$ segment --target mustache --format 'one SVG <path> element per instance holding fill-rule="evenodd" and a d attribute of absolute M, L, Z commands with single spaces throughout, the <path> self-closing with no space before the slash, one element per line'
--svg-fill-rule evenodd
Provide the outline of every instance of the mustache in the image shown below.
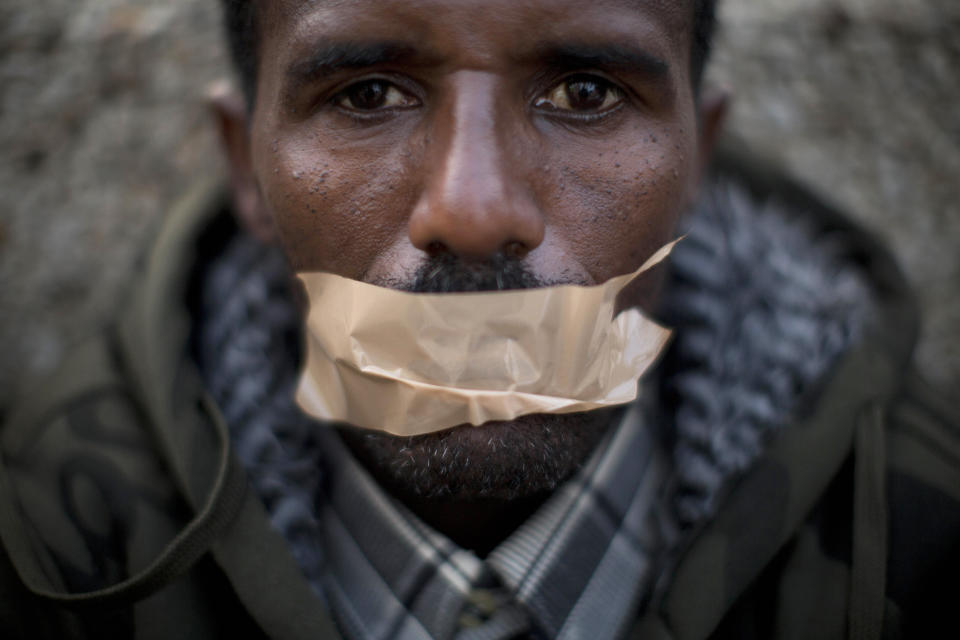
<path fill-rule="evenodd" d="M 419 293 L 440 293 L 502 291 L 545 287 L 571 283 L 542 277 L 530 270 L 528 266 L 519 260 L 498 254 L 493 256 L 482 262 L 469 262 L 451 254 L 443 254 L 426 258 L 409 278 L 386 278 L 376 283 L 381 285 L 408 292 Z"/>

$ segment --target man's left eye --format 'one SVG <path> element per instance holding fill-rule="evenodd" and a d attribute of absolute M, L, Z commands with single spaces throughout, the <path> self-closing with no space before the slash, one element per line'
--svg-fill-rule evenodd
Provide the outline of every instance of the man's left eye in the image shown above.
<path fill-rule="evenodd" d="M 595 113 L 605 111 L 619 104 L 624 99 L 624 92 L 611 83 L 597 76 L 581 75 L 576 75 L 564 79 L 535 101 L 535 106 L 554 110 L 584 113 Z"/>
<path fill-rule="evenodd" d="M 416 98 L 403 91 L 393 84 L 383 80 L 371 79 L 354 84 L 337 94 L 333 101 L 335 105 L 351 111 L 373 111 L 383 109 L 410 107 L 416 106 L 420 103 Z"/>

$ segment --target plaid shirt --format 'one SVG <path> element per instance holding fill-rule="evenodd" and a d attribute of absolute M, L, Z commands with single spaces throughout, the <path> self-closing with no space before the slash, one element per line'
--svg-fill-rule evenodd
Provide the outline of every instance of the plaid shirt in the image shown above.
<path fill-rule="evenodd" d="M 652 592 L 664 554 L 677 534 L 660 509 L 668 475 L 667 460 L 650 428 L 644 426 L 643 413 L 636 404 L 623 414 L 620 424 L 607 435 L 583 469 L 561 487 L 522 525 L 483 560 L 430 528 L 380 488 L 332 433 L 323 435 L 328 467 L 327 497 L 319 507 L 327 564 L 323 580 L 324 592 L 343 633 L 353 640 L 384 639 L 491 640 L 521 637 L 610 639 L 622 635 Z"/>

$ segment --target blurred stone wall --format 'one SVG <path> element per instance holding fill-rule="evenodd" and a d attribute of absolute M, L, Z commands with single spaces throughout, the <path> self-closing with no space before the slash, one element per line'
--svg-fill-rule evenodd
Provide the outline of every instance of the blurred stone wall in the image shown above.
<path fill-rule="evenodd" d="M 153 237 L 166 207 L 199 175 L 223 171 L 201 98 L 208 84 L 226 73 L 215 0 L 4 0 L 0 7 L 0 355 L 0 407 L 18 392 L 25 377 L 53 369 L 69 347 L 110 317 L 140 254 Z M 723 23 L 710 78 L 735 92 L 731 128 L 760 152 L 777 159 L 886 237 L 918 288 L 926 319 L 919 355 L 926 374 L 942 387 L 960 383 L 960 57 L 960 2 L 951 0 L 724 0 Z"/>
<path fill-rule="evenodd" d="M 918 354 L 923 372 L 942 389 L 960 388 L 960 3 L 956 0 L 719 0 L 724 3 L 723 25 L 711 75 L 716 83 L 732 88 L 735 98 L 731 124 L 734 131 L 760 153 L 776 159 L 881 235 L 894 251 L 918 292 L 924 320 Z"/>

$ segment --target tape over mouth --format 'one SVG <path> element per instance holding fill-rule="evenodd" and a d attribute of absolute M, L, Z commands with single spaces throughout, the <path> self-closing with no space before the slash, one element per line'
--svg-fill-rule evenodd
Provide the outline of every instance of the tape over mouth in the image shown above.
<path fill-rule="evenodd" d="M 505 291 L 457 293 L 412 293 L 377 286 L 327 273 L 298 273 L 309 299 L 306 333 L 307 357 L 300 375 L 296 399 L 301 408 L 315 418 L 403 436 L 421 435 L 464 424 L 479 425 L 491 421 L 503 421 L 534 413 L 562 414 L 627 404 L 637 397 L 639 378 L 656 362 L 672 333 L 632 307 L 615 314 L 617 295 L 636 278 L 665 260 L 679 239 L 660 248 L 638 270 L 593 286 L 568 285 Z"/>

